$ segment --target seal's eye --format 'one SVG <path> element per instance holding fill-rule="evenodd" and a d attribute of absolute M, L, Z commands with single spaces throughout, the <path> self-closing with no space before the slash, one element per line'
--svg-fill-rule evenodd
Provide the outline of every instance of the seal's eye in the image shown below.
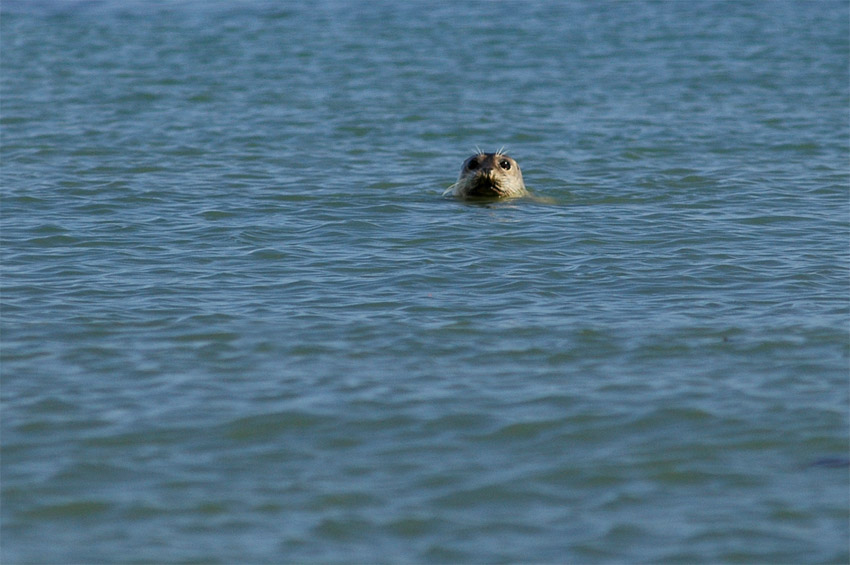
<path fill-rule="evenodd" d="M 510 162 L 506 159 L 502 159 L 499 163 L 500 167 L 505 170 L 510 170 L 511 166 Z"/>
<path fill-rule="evenodd" d="M 478 168 L 479 164 L 477 160 L 473 159 L 468 162 L 467 167 L 470 170 L 474 170 Z"/>

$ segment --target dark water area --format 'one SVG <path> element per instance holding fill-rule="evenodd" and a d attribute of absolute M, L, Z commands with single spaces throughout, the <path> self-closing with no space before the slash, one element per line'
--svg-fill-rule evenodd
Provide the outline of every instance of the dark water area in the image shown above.
<path fill-rule="evenodd" d="M 846 563 L 850 558 L 850 10 L 849 2 L 597 2 L 445 3 L 6 1 L 0 7 L 0 556 L 4 563 L 243 562 L 717 562 Z M 491 152 L 505 145 L 537 199 L 471 204 L 442 196 L 476 146 Z"/>

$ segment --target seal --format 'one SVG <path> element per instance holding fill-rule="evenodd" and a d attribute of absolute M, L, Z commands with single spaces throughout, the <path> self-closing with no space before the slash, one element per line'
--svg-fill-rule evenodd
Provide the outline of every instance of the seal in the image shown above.
<path fill-rule="evenodd" d="M 520 168 L 515 160 L 499 151 L 495 153 L 478 153 L 465 160 L 461 169 L 457 182 L 446 190 L 446 194 L 465 199 L 486 198 L 490 199 L 499 198 L 513 198 L 527 196 L 528 192 L 524 184 Z"/>

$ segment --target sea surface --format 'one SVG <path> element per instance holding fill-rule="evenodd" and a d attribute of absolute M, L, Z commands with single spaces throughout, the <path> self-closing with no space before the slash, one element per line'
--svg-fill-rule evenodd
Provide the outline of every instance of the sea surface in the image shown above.
<path fill-rule="evenodd" d="M 0 10 L 0 300 L 1 562 L 14 563 L 848 563 L 850 552 L 850 5 L 845 1 L 522 2 L 3 0 Z M 513 155 L 537 199 L 464 203 L 442 195 L 476 147 Z"/>

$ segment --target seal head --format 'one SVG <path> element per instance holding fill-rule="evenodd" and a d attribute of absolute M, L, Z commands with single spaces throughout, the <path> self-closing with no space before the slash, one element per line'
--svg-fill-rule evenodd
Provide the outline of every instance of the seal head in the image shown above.
<path fill-rule="evenodd" d="M 509 198 L 526 196 L 528 193 L 525 187 L 520 168 L 514 159 L 501 153 L 479 153 L 468 158 L 463 164 L 457 182 L 449 189 L 454 196 L 467 199 L 480 198 Z"/>

